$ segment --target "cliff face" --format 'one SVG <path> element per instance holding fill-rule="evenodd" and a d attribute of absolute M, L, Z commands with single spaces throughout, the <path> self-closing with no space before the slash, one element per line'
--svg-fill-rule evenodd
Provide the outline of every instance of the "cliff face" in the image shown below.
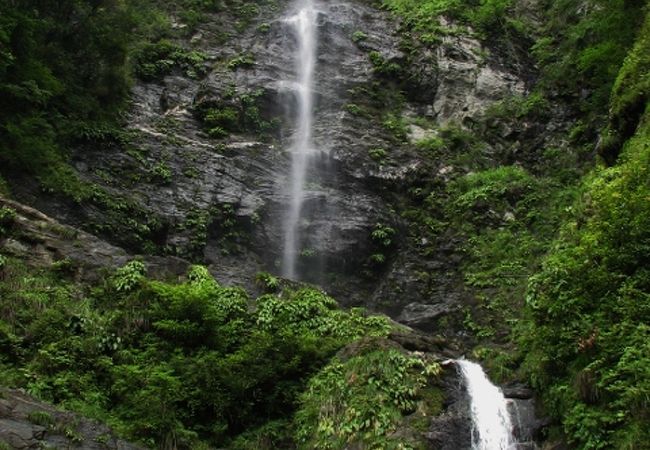
<path fill-rule="evenodd" d="M 304 280 L 317 283 L 349 305 L 364 305 L 389 314 L 407 324 L 430 330 L 439 318 L 460 308 L 468 298 L 458 272 L 460 241 L 453 232 L 439 234 L 435 239 L 413 236 L 402 214 L 410 200 L 407 193 L 425 178 L 427 183 L 442 186 L 472 168 L 452 161 L 453 154 L 433 157 L 421 151 L 417 143 L 437 137 L 440 129 L 453 123 L 471 129 L 494 102 L 526 92 L 531 68 L 482 44 L 469 29 L 440 18 L 440 41 L 425 46 L 408 39 L 396 18 L 363 3 L 329 2 L 320 4 L 314 141 L 322 157 L 311 171 L 304 209 L 300 263 Z M 283 20 L 290 5 L 274 10 L 261 8 L 258 17 L 242 30 L 227 12 L 212 17 L 179 45 L 201 51 L 207 57 L 193 72 L 176 69 L 160 79 L 135 84 L 125 139 L 118 142 L 85 144 L 73 154 L 73 165 L 79 176 L 117 200 L 118 206 L 92 201 L 80 205 L 32 190 L 24 184 L 15 190 L 17 197 L 63 221 L 81 227 L 131 251 L 178 256 L 207 264 L 220 281 L 252 288 L 256 272 L 278 272 L 283 238 L 282 224 L 289 198 L 282 186 L 290 172 L 289 144 L 295 112 L 285 83 L 293 77 L 295 41 Z M 377 227 L 386 227 L 394 234 L 386 246 L 372 236 Z M 499 141 L 518 141 L 517 130 L 502 130 Z"/>

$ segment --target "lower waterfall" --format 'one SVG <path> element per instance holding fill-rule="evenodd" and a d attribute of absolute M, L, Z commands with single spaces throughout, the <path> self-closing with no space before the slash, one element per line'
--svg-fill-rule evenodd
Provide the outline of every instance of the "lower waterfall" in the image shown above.
<path fill-rule="evenodd" d="M 507 405 L 507 401 L 501 389 L 491 383 L 480 365 L 466 360 L 456 360 L 457 364 L 466 386 L 470 401 L 472 425 L 472 450 L 510 450 L 516 448 L 516 440 L 513 434 L 513 427 Z"/>

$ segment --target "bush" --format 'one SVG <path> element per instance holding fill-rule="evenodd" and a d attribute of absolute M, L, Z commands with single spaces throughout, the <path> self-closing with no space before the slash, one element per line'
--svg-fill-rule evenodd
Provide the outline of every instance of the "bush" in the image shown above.
<path fill-rule="evenodd" d="M 156 81 L 160 80 L 165 76 L 171 73 L 174 68 L 181 70 L 187 75 L 194 78 L 200 78 L 205 72 L 203 65 L 207 55 L 197 51 L 188 51 L 175 44 L 168 40 L 164 39 L 154 43 L 147 43 L 143 45 L 134 53 L 135 68 L 135 74 L 144 81 Z"/>
<path fill-rule="evenodd" d="M 301 397 L 301 406 L 296 416 L 297 425 L 296 440 L 300 449 L 334 449 L 345 448 L 351 445 L 366 448 L 408 448 L 416 443 L 407 438 L 394 436 L 397 426 L 403 416 L 415 413 L 419 402 L 423 401 L 423 390 L 441 373 L 441 367 L 435 362 L 414 356 L 408 356 L 394 349 L 381 349 L 378 343 L 369 342 L 366 349 L 344 361 L 336 359 L 310 380 L 308 389 Z M 425 414 L 437 414 L 433 405 L 426 405 L 430 408 Z"/>
<path fill-rule="evenodd" d="M 650 150 L 647 145 L 650 134 L 650 118 L 645 114 L 637 134 L 625 145 L 619 166 L 598 171 L 585 181 L 585 193 L 574 208 L 574 217 L 565 227 L 544 263 L 542 270 L 530 279 L 526 300 L 530 321 L 523 330 L 522 342 L 528 374 L 535 387 L 542 391 L 549 411 L 560 420 L 571 443 L 585 449 L 614 448 L 644 448 L 645 432 L 650 426 L 647 413 L 650 396 L 650 362 L 648 344 L 650 337 L 648 298 L 650 290 L 650 274 L 647 269 L 650 249 L 650 204 L 647 200 L 650 193 Z"/>

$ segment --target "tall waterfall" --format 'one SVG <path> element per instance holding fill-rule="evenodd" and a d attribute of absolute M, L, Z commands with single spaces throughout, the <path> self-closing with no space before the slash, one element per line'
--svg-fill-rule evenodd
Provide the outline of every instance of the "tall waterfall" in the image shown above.
<path fill-rule="evenodd" d="M 316 64 L 317 40 L 317 12 L 312 0 L 299 0 L 298 10 L 295 15 L 291 16 L 287 20 L 296 36 L 298 47 L 295 58 L 296 78 L 293 83 L 297 104 L 297 110 L 295 132 L 292 138 L 291 153 L 291 170 L 289 192 L 290 204 L 284 220 L 284 242 L 282 268 L 282 275 L 288 278 L 296 278 L 296 258 L 299 251 L 300 235 L 299 229 L 303 202 L 304 201 L 306 176 L 310 161 L 314 153 L 312 138 L 314 73 Z"/>
<path fill-rule="evenodd" d="M 490 382 L 480 365 L 466 360 L 458 360 L 457 363 L 464 379 L 471 402 L 471 416 L 473 424 L 472 435 L 472 450 L 507 450 L 516 448 L 516 442 L 512 432 L 513 428 L 507 405 L 506 399 L 501 390 Z"/>

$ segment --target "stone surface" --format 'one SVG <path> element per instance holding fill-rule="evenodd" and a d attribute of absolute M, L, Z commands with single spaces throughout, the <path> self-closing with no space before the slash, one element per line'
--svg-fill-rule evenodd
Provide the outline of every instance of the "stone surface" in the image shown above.
<path fill-rule="evenodd" d="M 102 188 L 111 198 L 128 200 L 135 212 L 126 217 L 90 201 L 81 205 L 55 196 L 47 197 L 36 184 L 19 183 L 15 197 L 65 223 L 91 232 L 114 245 L 94 244 L 82 255 L 69 245 L 60 253 L 97 265 L 107 261 L 118 266 L 129 254 L 150 251 L 161 255 L 160 268 L 182 263 L 164 255 L 173 255 L 207 265 L 220 282 L 242 286 L 255 293 L 254 276 L 260 271 L 279 272 L 286 209 L 293 108 L 290 81 L 294 75 L 292 52 L 296 43 L 283 19 L 290 7 L 285 2 L 278 11 L 262 8 L 260 16 L 243 31 L 235 29 L 236 19 L 227 12 L 212 16 L 181 45 L 206 53 L 206 77 L 197 80 L 178 70 L 158 82 L 135 84 L 128 123 L 129 141 L 125 144 L 96 144 L 79 147 L 72 160 L 81 178 Z M 469 299 L 459 275 L 460 247 L 458 238 L 445 235 L 419 246 L 407 240 L 406 223 L 398 217 L 395 206 L 406 184 L 423 174 L 436 176 L 436 182 L 445 183 L 462 170 L 444 161 L 424 162 L 413 143 L 435 135 L 435 127 L 454 121 L 466 123 L 502 97 L 523 92 L 524 84 L 517 70 L 467 32 L 443 34 L 441 45 L 421 49 L 409 59 L 400 49 L 400 23 L 385 12 L 361 2 L 349 1 L 320 1 L 319 35 L 314 142 L 321 155 L 308 185 L 301 228 L 300 259 L 303 280 L 320 285 L 345 305 L 363 305 L 426 331 L 438 330 L 442 318 L 456 316 Z M 279 122 L 279 128 L 263 133 L 244 127 L 222 139 L 212 139 L 199 119 L 201 108 L 231 106 L 241 109 L 240 97 L 254 98 L 259 120 Z M 385 129 L 382 115 L 354 114 L 351 103 L 364 108 L 370 100 L 357 93 L 376 85 L 406 93 L 401 112 L 411 134 L 402 142 Z M 400 236 L 389 250 L 378 249 L 370 236 L 377 223 L 393 227 Z M 403 71 L 401 80 L 386 79 L 374 70 L 369 53 L 376 52 L 388 63 L 398 64 Z M 538 129 L 523 126 L 508 132 L 519 138 L 539 139 Z M 387 262 L 377 269 L 369 261 L 381 250 Z M 254 63 L 235 67 L 230 63 L 245 54 L 251 57 Z M 142 239 L 127 238 L 129 228 L 141 229 Z M 372 159 L 372 149 L 383 149 L 387 156 Z M 41 247 L 30 244 L 26 247 L 47 259 Z M 432 123 L 409 123 L 417 116 L 424 116 Z M 426 245 L 436 249 L 423 258 L 421 250 Z M 356 43 L 352 35 L 359 30 L 366 38 Z M 457 25 L 443 20 L 440 26 L 452 29 Z M 16 254 L 21 246 L 4 243 Z M 146 240 L 153 248 L 142 247 L 141 240 Z"/>
<path fill-rule="evenodd" d="M 72 413 L 57 409 L 52 406 L 37 400 L 18 390 L 0 388 L 0 444 L 4 443 L 13 449 L 39 449 L 43 448 L 62 449 L 72 448 L 84 450 L 138 450 L 143 448 L 120 439 L 106 426 L 94 421 L 86 419 Z"/>
<path fill-rule="evenodd" d="M 444 124 L 454 121 L 458 123 L 465 123 L 480 114 L 497 101 L 517 94 L 522 95 L 525 91 L 525 83 L 517 74 L 496 65 L 494 60 L 490 58 L 490 50 L 481 44 L 479 40 L 473 37 L 471 30 L 462 34 L 450 34 L 442 37 L 442 42 L 437 51 L 437 58 L 439 73 L 437 91 L 433 106 L 433 112 L 438 123 Z M 441 17 L 441 27 L 452 29 L 457 25 Z"/>
<path fill-rule="evenodd" d="M 107 272 L 123 265 L 137 256 L 127 253 L 124 249 L 106 242 L 93 235 L 71 226 L 63 224 L 35 209 L 0 196 L 0 207 L 8 207 L 17 212 L 11 231 L 12 237 L 0 239 L 0 250 L 2 254 L 21 258 L 29 265 L 37 267 L 48 267 L 55 263 L 74 271 L 76 279 L 87 281 L 97 280 Z M 137 257 L 144 261 L 151 277 L 165 279 L 177 277 L 186 273 L 190 263 L 179 258 L 173 257 L 145 256 L 141 255 Z"/>
<path fill-rule="evenodd" d="M 446 366 L 443 378 L 443 385 L 446 395 L 443 413 L 433 418 L 426 433 L 428 448 L 440 450 L 471 450 L 471 434 L 472 424 L 470 414 L 470 399 L 453 364 Z"/>

